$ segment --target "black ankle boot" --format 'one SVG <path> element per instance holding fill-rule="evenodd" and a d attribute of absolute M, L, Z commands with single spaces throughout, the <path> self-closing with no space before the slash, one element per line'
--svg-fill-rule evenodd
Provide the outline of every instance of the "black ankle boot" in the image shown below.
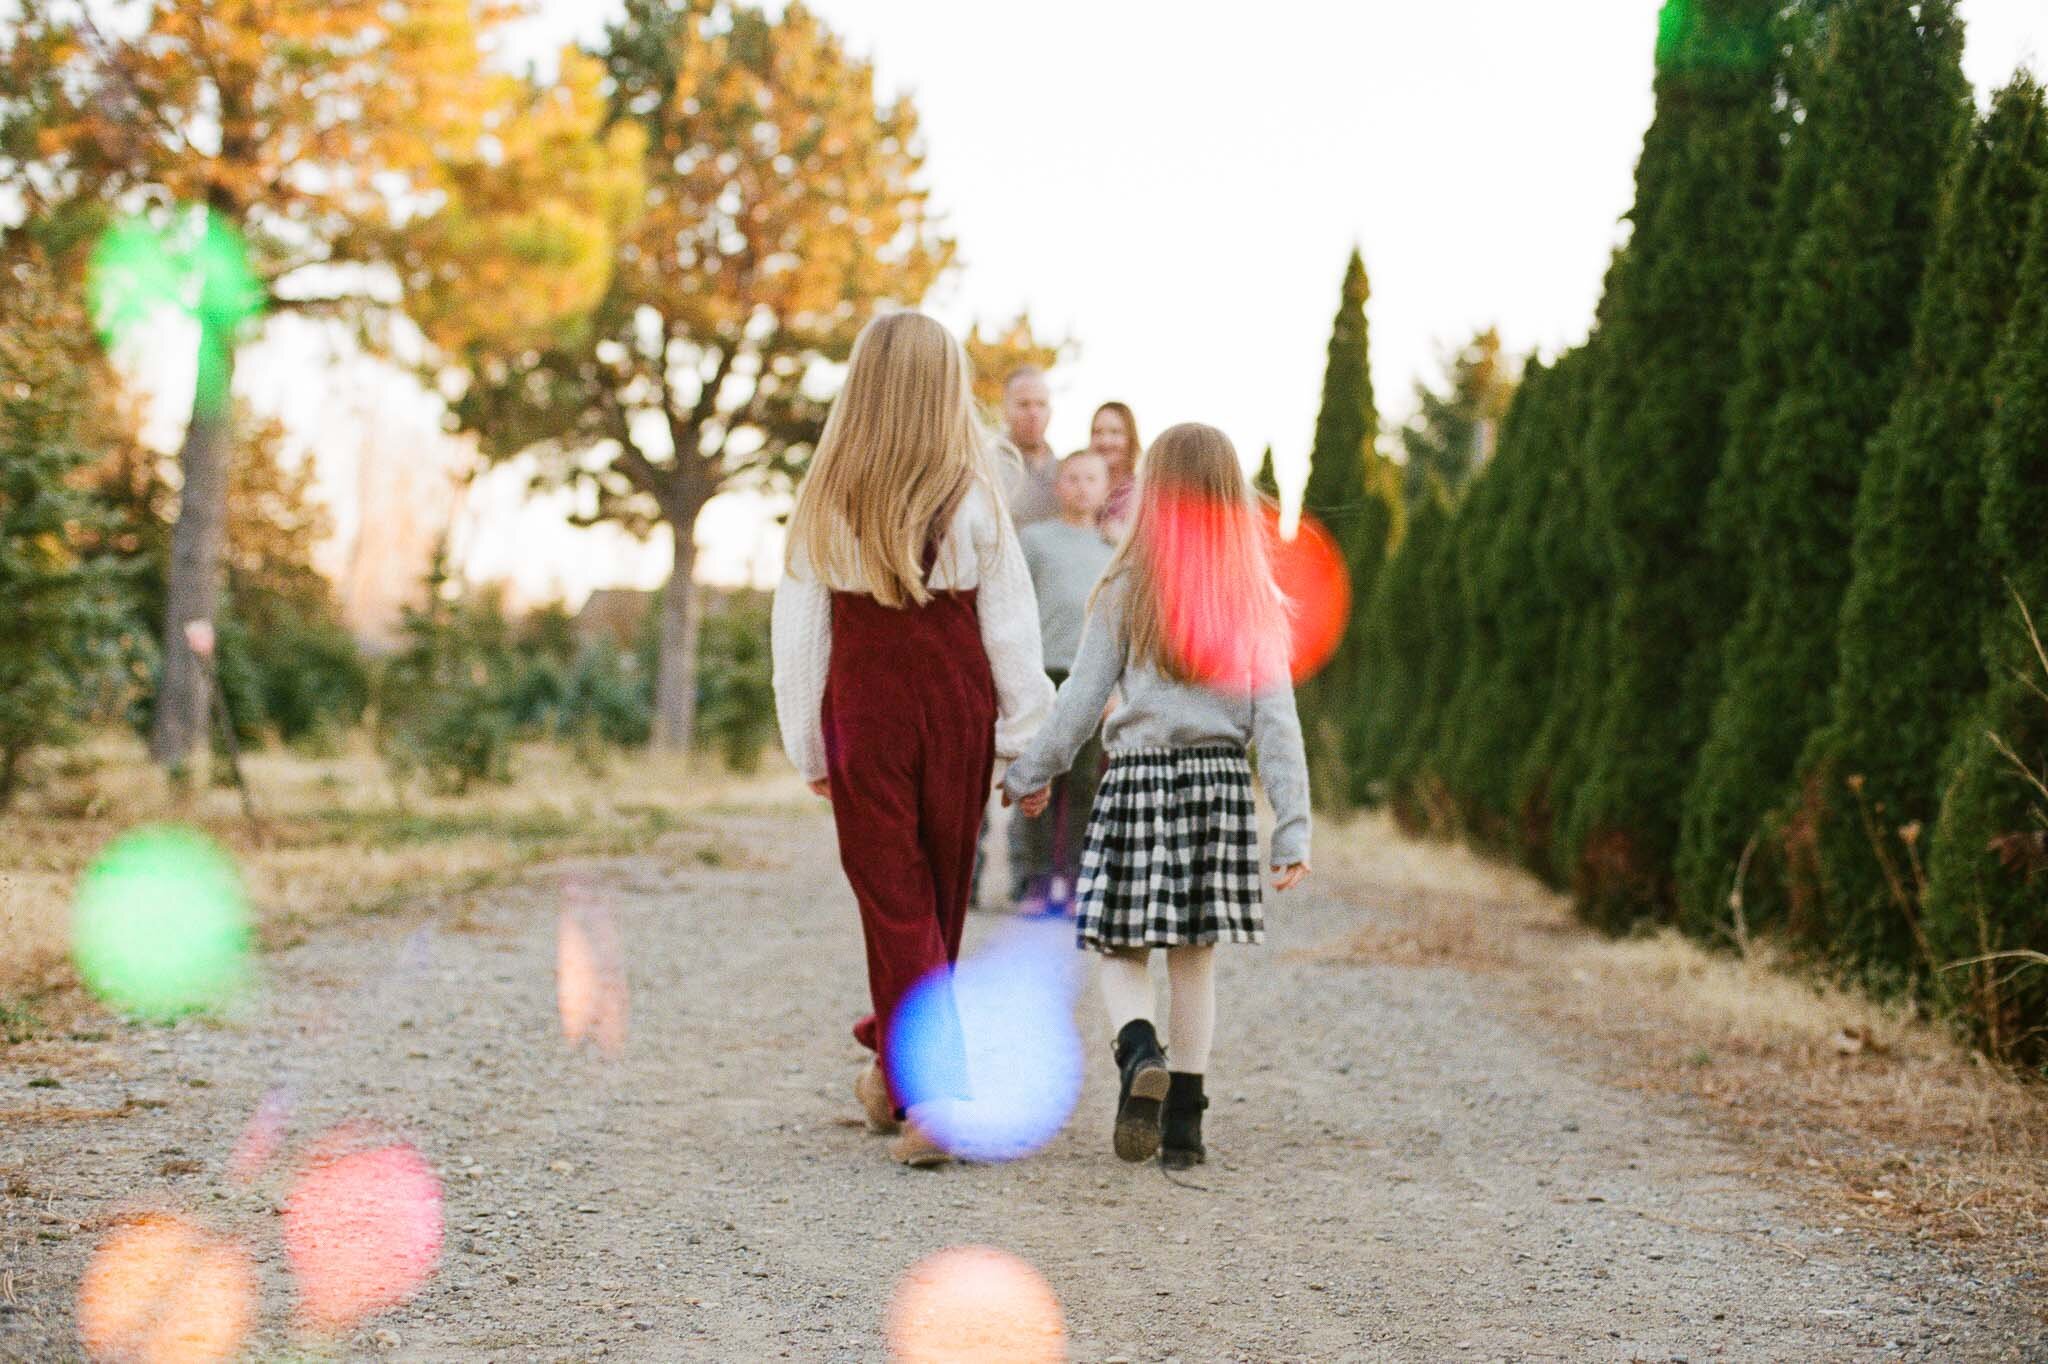
<path fill-rule="evenodd" d="M 1164 1106 L 1160 1157 L 1163 1165 L 1170 1169 L 1187 1169 L 1206 1160 L 1202 1138 L 1202 1114 L 1209 1104 L 1204 1092 L 1204 1077 L 1200 1074 L 1172 1072 Z"/>
<path fill-rule="evenodd" d="M 1121 1072 L 1120 1092 L 1113 1142 L 1117 1156 L 1129 1163 L 1149 1160 L 1161 1145 L 1160 1113 L 1169 1088 L 1169 1074 L 1153 1023 L 1139 1018 L 1123 1026 L 1114 1044 L 1114 1055 Z"/>

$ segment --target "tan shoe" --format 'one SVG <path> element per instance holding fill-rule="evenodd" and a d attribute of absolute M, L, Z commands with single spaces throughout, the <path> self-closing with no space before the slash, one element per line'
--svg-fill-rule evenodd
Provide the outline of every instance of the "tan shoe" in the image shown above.
<path fill-rule="evenodd" d="M 892 1159 L 905 1166 L 917 1169 L 935 1168 L 951 1162 L 952 1156 L 914 1120 L 904 1124 L 901 1134 L 891 1143 L 890 1152 Z"/>
<path fill-rule="evenodd" d="M 868 1064 L 857 1077 L 854 1088 L 855 1095 L 865 1113 L 868 1131 L 877 1135 L 892 1135 L 898 1132 L 900 1127 L 880 1064 L 877 1060 Z"/>

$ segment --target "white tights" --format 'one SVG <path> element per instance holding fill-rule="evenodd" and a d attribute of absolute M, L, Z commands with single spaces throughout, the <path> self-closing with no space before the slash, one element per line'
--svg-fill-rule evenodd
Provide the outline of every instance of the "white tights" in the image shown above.
<path fill-rule="evenodd" d="M 1213 1041 L 1216 1012 L 1213 945 L 1166 947 L 1170 1007 L 1166 1043 L 1170 1069 L 1198 1075 L 1206 1072 Z M 1099 978 L 1113 1033 L 1135 1019 L 1155 1019 L 1154 999 L 1149 969 L 1150 949 L 1122 949 L 1102 954 Z"/>

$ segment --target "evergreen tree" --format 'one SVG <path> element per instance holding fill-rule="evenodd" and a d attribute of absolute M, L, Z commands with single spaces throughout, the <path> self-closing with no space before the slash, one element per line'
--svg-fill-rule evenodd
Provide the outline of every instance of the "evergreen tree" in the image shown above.
<path fill-rule="evenodd" d="M 1275 468 L 1273 447 L 1269 444 L 1265 449 L 1259 468 L 1253 482 L 1256 492 L 1277 502 L 1280 498 L 1280 491 Z"/>
<path fill-rule="evenodd" d="M 1446 364 L 1447 387 L 1443 393 L 1421 382 L 1416 387 L 1417 414 L 1399 434 L 1405 454 L 1404 495 L 1409 502 L 1421 495 L 1431 477 L 1456 496 L 1491 454 L 1489 442 L 1496 439 L 1514 393 L 1515 381 L 1503 356 L 1498 329 L 1487 328 L 1450 356 Z"/>
<path fill-rule="evenodd" d="M 1706 495 L 1729 439 L 1724 419 L 1741 360 L 1744 315 L 1777 176 L 1781 128 L 1774 0 L 1665 0 L 1656 81 L 1657 110 L 1639 161 L 1631 240 L 1611 279 L 1600 342 L 1625 360 L 1606 367 L 1594 400 L 1587 458 L 1593 525 L 1614 583 L 1601 702 L 1587 712 L 1587 772 L 1562 843 L 1574 860 L 1582 910 L 1595 922 L 1617 928 L 1639 914 L 1667 911 L 1682 796 L 1712 706 L 1711 674 L 1693 666 L 1733 617 L 1740 598 L 1705 544 Z"/>
<path fill-rule="evenodd" d="M 1722 627 L 1725 632 L 1746 597 L 1759 518 L 1754 504 L 1767 422 L 1788 378 L 1787 337 L 1780 326 L 1792 285 L 1793 258 L 1810 220 L 1823 162 L 1805 114 L 1818 88 L 1823 59 L 1823 5 L 1817 0 L 1785 10 L 1781 20 L 1784 103 L 1782 164 L 1745 307 L 1737 382 L 1728 396 L 1724 421 L 1728 437 L 1707 491 L 1705 538 L 1717 572 L 1737 599 Z M 1692 668 L 1709 680 L 1709 691 L 1718 696 L 1722 673 L 1722 640 L 1718 635 L 1703 642 Z"/>
<path fill-rule="evenodd" d="M 1930 883 L 1925 923 L 1933 957 L 1944 963 L 1993 953 L 2048 950 L 2048 785 L 2048 601 L 2048 559 L 2041 551 L 2042 526 L 2048 526 L 2048 194 L 2037 194 L 2019 296 L 1993 368 L 1993 414 L 1987 446 L 1981 542 L 1994 574 L 2009 587 L 2006 607 L 1988 614 L 1984 647 L 1990 689 L 1960 724 L 1947 767 L 1956 776 L 1946 795 L 1930 852 Z M 2038 1064 L 2048 1059 L 2048 970 L 2038 961 L 2002 959 L 1969 967 L 1967 1010 L 1992 1050 Z"/>
<path fill-rule="evenodd" d="M 1823 722 L 1835 665 L 1835 636 L 1848 575 L 1850 523 L 1868 443 L 1900 385 L 1944 162 L 1970 103 L 1960 66 L 1961 32 L 1950 0 L 1841 0 L 1825 19 L 1827 53 L 1798 146 L 1820 159 L 1811 214 L 1793 252 L 1776 347 L 1786 367 L 1786 383 L 1765 423 L 1752 501 L 1757 521 L 1747 602 L 1725 645 L 1723 686 L 1684 806 L 1678 864 L 1683 911 L 1695 929 L 1718 923 L 1736 867 L 1787 783 L 1808 735 Z"/>
<path fill-rule="evenodd" d="M 90 442 L 98 395 L 92 391 L 94 342 L 80 301 L 56 276 L 40 253 L 30 249 L 0 264 L 4 301 L 0 309 L 0 477 L 0 811 L 12 801 L 22 778 L 24 762 L 35 748 L 72 739 L 93 640 L 114 627 L 111 584 L 103 563 L 81 551 L 80 533 L 101 517 L 88 494 L 77 487 L 79 473 L 98 456 Z"/>
<path fill-rule="evenodd" d="M 1471 625 L 1466 609 L 1464 552 L 1467 530 L 1473 519 L 1472 500 L 1468 497 L 1452 510 L 1447 528 L 1422 567 L 1420 614 L 1424 646 L 1413 678 L 1412 703 L 1402 741 L 1394 753 L 1388 775 L 1389 792 L 1395 810 L 1413 827 L 1444 835 L 1455 832 L 1441 761 Z"/>
<path fill-rule="evenodd" d="M 1551 509 L 1549 498 L 1556 462 L 1566 458 L 1574 435 L 1558 426 L 1558 371 L 1532 362 L 1506 417 L 1497 456 L 1482 470 L 1472 494 L 1476 502 L 1485 488 L 1494 489 L 1490 533 L 1468 545 L 1469 615 L 1475 634 L 1443 756 L 1448 779 L 1458 792 L 1469 827 L 1495 845 L 1511 846 L 1516 818 L 1514 776 L 1540 723 L 1554 661 L 1554 615 L 1544 594 L 1536 540 Z"/>
<path fill-rule="evenodd" d="M 1376 581 L 1373 595 L 1363 612 L 1364 664 L 1359 703 L 1352 710 L 1346 746 L 1353 754 L 1351 797 L 1360 802 L 1379 803 L 1389 798 L 1388 781 L 1421 707 L 1423 664 L 1431 643 L 1427 576 L 1452 528 L 1448 499 L 1440 487 L 1432 487 L 1414 507 L 1405 535 Z"/>
<path fill-rule="evenodd" d="M 1604 662 L 1602 650 L 1604 609 L 1601 566 L 1593 552 L 1584 440 L 1598 369 L 1604 361 L 1596 339 L 1560 358 L 1552 375 L 1553 395 L 1548 404 L 1545 510 L 1533 533 L 1536 620 L 1522 632 L 1517 647 L 1518 665 L 1539 677 L 1540 721 L 1527 741 L 1513 776 L 1514 804 L 1524 858 L 1533 869 L 1555 881 L 1562 871 L 1555 852 L 1562 809 L 1567 808 L 1580 777 L 1573 743 L 1597 703 Z"/>
<path fill-rule="evenodd" d="M 1987 612 L 2001 619 L 2011 600 L 1985 568 L 1978 525 L 1984 492 L 1983 446 L 1993 412 L 1987 372 L 2014 303 L 2032 204 L 2048 167 L 2048 124 L 2040 86 L 2023 75 L 1998 93 L 1987 119 L 1975 126 L 1954 169 L 1921 297 L 1911 372 L 1887 425 L 1873 443 L 1854 522 L 1853 573 L 1842 616 L 1831 722 L 1808 746 L 1787 855 L 1799 925 L 1815 942 L 1866 968 L 1925 969 L 1911 931 L 1914 849 L 1900 831 L 1931 826 L 1941 802 L 1940 759 L 1961 715 L 1984 691 L 1983 641 Z"/>
<path fill-rule="evenodd" d="M 1377 451 L 1378 421 L 1369 366 L 1369 330 L 1365 308 L 1371 292 L 1363 258 L 1355 249 L 1349 259 L 1333 329 L 1302 510 L 1327 527 L 1343 554 L 1355 602 L 1369 602 L 1390 547 L 1399 534 L 1398 471 Z M 1315 794 L 1319 802 L 1343 801 L 1349 788 L 1342 737 L 1350 711 L 1358 704 L 1361 638 L 1355 620 L 1325 671 L 1300 689 L 1302 723 L 1308 741 Z"/>

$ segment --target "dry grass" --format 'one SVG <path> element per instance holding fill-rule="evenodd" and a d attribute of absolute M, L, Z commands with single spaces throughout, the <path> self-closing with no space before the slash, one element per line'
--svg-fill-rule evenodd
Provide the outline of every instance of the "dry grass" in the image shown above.
<path fill-rule="evenodd" d="M 793 776 L 738 778 L 709 765 L 651 754 L 617 755 L 602 774 L 585 769 L 567 750 L 540 745 L 520 750 L 512 787 L 480 787 L 461 799 L 396 793 L 375 754 L 361 743 L 332 758 L 308 758 L 281 750 L 254 754 L 245 763 L 257 803 L 257 822 L 246 821 L 232 790 L 175 793 L 126 736 L 108 736 L 67 757 L 52 779 L 0 821 L 0 1043 L 76 1023 L 81 1006 L 67 959 L 69 906 L 81 872 L 111 838 L 140 824 L 178 822 L 201 828 L 235 856 L 243 871 L 263 943 L 276 947 L 320 924 L 494 881 L 539 861 L 560 856 L 624 853 L 691 836 L 689 814 L 724 803 L 765 804 L 806 798 Z"/>
<path fill-rule="evenodd" d="M 1520 873 L 1456 848 L 1410 840 L 1383 818 L 1366 818 L 1320 843 L 1330 876 L 1375 909 L 1374 923 L 1333 951 L 1346 959 L 1399 966 L 1439 966 L 1486 973 L 1512 986 L 1504 995 L 1576 1036 L 1599 1038 L 1619 1082 L 1697 1099 L 1753 1144 L 1762 1166 L 1795 1173 L 1825 1194 L 1835 1217 L 1953 1242 L 1968 1242 L 2017 1271 L 2048 1272 L 2048 1089 L 1995 1067 L 1906 1005 L 1883 1002 L 1804 970 L 1764 943 L 1742 957 L 1714 953 L 1675 933 L 1609 940 L 1577 924 L 1566 901 Z"/>

